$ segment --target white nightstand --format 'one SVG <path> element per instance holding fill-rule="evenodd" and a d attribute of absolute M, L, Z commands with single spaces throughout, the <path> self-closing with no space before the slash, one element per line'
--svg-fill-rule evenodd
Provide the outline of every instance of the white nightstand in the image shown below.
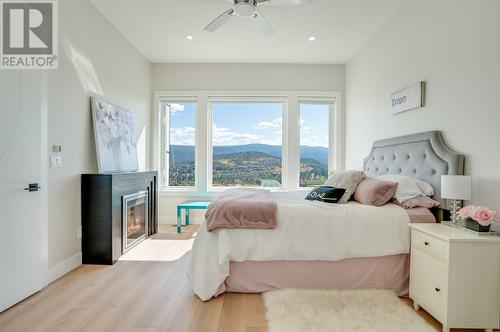
<path fill-rule="evenodd" d="M 452 328 L 483 328 L 490 331 L 500 326 L 499 318 L 500 314 L 500 237 L 488 235 L 479 235 L 466 230 L 441 224 L 410 224 L 411 235 L 410 297 L 414 302 L 414 306 L 417 311 L 421 306 L 443 324 L 443 331 L 447 332 Z"/>

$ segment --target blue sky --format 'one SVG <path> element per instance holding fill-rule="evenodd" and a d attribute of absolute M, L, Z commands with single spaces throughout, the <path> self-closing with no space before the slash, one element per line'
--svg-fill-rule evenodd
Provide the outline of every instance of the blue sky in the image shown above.
<path fill-rule="evenodd" d="M 236 145 L 258 143 L 273 145 L 282 145 L 282 103 L 265 103 L 212 103 L 213 117 L 213 145 Z M 328 147 L 328 113 L 329 109 L 327 105 L 309 104 L 300 104 L 300 136 L 301 145 Z M 172 104 L 171 119 L 171 144 L 194 145 L 195 121 L 195 103 L 183 103 L 181 104 Z"/>

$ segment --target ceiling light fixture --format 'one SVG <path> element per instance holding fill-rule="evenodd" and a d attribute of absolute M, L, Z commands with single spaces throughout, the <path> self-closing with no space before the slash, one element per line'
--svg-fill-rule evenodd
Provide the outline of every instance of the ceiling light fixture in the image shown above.
<path fill-rule="evenodd" d="M 189 40 L 194 40 L 194 36 L 192 35 L 186 35 L 186 39 Z"/>
<path fill-rule="evenodd" d="M 239 2 L 238 4 L 237 2 L 233 8 L 235 14 L 240 17 L 247 18 L 254 17 L 257 12 L 257 9 L 256 4 L 245 2 Z"/>
<path fill-rule="evenodd" d="M 316 40 L 316 37 L 314 36 L 310 36 L 309 38 L 308 36 L 308 41 L 312 42 Z"/>

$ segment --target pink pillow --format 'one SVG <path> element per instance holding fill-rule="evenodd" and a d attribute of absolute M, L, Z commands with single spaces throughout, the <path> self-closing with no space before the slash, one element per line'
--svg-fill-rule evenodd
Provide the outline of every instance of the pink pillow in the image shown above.
<path fill-rule="evenodd" d="M 410 208 L 405 210 L 410 218 L 410 222 L 413 223 L 436 223 L 436 219 L 435 217 L 429 209 L 421 207 L 416 207 L 414 208 Z"/>
<path fill-rule="evenodd" d="M 354 197 L 355 200 L 363 204 L 377 206 L 381 206 L 387 203 L 394 195 L 398 187 L 398 183 L 389 181 L 384 181 L 368 177 L 365 177 L 358 186 L 355 192 Z"/>
<path fill-rule="evenodd" d="M 439 206 L 441 204 L 437 201 L 431 198 L 426 196 L 421 196 L 423 197 L 418 197 L 412 198 L 402 202 L 401 205 L 403 208 L 408 209 L 419 207 L 427 208 L 431 208 Z"/>

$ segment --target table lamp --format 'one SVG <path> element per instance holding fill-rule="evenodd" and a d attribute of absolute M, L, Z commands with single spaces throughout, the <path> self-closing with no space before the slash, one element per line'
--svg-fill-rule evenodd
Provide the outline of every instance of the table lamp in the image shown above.
<path fill-rule="evenodd" d="M 441 198 L 448 199 L 452 200 L 452 206 L 451 215 L 452 221 L 455 225 L 457 222 L 458 210 L 460 206 L 460 201 L 465 200 L 471 200 L 471 176 L 455 175 L 441 175 Z"/>

